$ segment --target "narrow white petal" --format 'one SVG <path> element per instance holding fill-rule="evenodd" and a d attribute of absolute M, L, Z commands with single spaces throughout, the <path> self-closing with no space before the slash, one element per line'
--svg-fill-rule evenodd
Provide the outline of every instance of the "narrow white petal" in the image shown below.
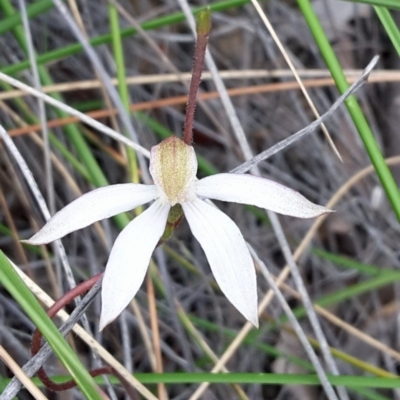
<path fill-rule="evenodd" d="M 88 226 L 93 223 L 120 213 L 128 211 L 138 206 L 149 202 L 158 196 L 158 191 L 155 185 L 129 184 L 131 183 L 106 186 L 96 189 L 81 196 L 56 213 L 34 236 L 25 242 L 34 245 L 45 244 L 63 237 L 69 233 Z"/>
<path fill-rule="evenodd" d="M 230 301 L 243 315 L 249 321 L 258 328 L 257 293 L 256 276 L 253 262 L 243 237 L 237 226 L 229 217 L 213 206 L 207 204 L 202 200 L 198 199 L 193 202 L 187 202 L 182 204 L 185 216 L 194 235 L 204 250 L 215 278 L 222 291 Z"/>
<path fill-rule="evenodd" d="M 120 234 L 116 240 L 112 249 L 106 268 L 102 284 L 102 306 L 100 322 L 100 331 L 120 314 L 133 298 L 139 289 L 144 279 L 150 260 L 152 254 L 157 244 L 165 229 L 167 219 L 170 208 L 169 204 L 162 204 L 160 200 L 156 200 L 147 210 L 133 220 Z"/>
<path fill-rule="evenodd" d="M 291 189 L 276 182 L 263 178 L 247 174 L 233 174 L 223 173 L 207 177 L 195 182 L 196 192 L 198 196 L 219 200 L 245 204 L 253 205 L 270 210 L 274 212 L 300 218 L 313 218 L 333 211 L 319 205 L 312 203 L 299 193 Z"/>

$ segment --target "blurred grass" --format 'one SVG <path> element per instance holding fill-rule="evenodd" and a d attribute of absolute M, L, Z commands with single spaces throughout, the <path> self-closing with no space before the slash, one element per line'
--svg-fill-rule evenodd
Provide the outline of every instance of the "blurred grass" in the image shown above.
<path fill-rule="evenodd" d="M 42 309 L 32 299 L 14 276 L 10 279 L 10 271 L 4 259 L 4 255 L 0 255 L 0 266 L 5 274 L 0 277 L 4 286 L 15 295 L 16 299 L 41 330 L 47 331 L 49 343 L 54 346 L 59 346 L 59 358 L 65 363 L 71 363 L 70 367 L 80 383 L 83 393 L 89 398 L 95 398 L 92 380 L 87 375 L 72 351 L 64 347 L 64 341 L 52 330 L 54 326 L 45 316 Z M 316 377 L 311 375 L 242 373 L 230 374 L 194 374 L 184 372 L 169 374 L 134 374 L 142 383 L 185 383 L 192 382 L 286 384 L 318 385 Z M 400 272 L 364 264 L 331 253 L 315 250 L 315 255 L 364 274 L 373 275 L 372 279 L 353 285 L 321 298 L 315 302 L 321 305 L 328 306 L 357 296 L 363 293 L 372 292 L 378 288 L 400 280 Z M 347 101 L 348 109 L 357 128 L 389 198 L 395 213 L 400 219 L 400 198 L 397 186 L 384 161 L 370 128 L 356 99 L 352 98 Z M 52 143 L 74 167 L 84 179 L 99 187 L 108 183 L 90 147 L 87 144 L 78 125 L 68 125 L 65 129 L 68 137 L 79 156 L 79 160 L 53 135 Z M 116 8 L 110 5 L 109 12 L 111 33 L 90 40 L 93 46 L 112 43 L 119 82 L 118 89 L 124 105 L 128 109 L 129 98 L 125 77 L 125 63 L 123 53 L 122 40 L 135 34 L 137 30 L 130 28 L 120 29 Z M 339 91 L 343 92 L 348 86 L 336 56 L 309 2 L 302 0 L 297 1 L 313 34 L 319 49 L 334 77 Z M 399 388 L 400 384 L 398 380 L 355 376 L 342 377 L 330 377 L 334 384 L 355 388 Z M 400 40 L 399 32 L 389 12 L 381 6 L 400 8 L 397 0 L 367 1 L 363 2 L 380 6 L 375 10 L 399 54 Z M 46 85 L 53 83 L 44 64 L 82 52 L 81 46 L 77 43 L 52 51 L 37 56 L 42 82 Z M 11 29 L 22 49 L 26 50 L 23 31 L 19 25 L 20 17 L 8 0 L 0 3 L 6 16 L 0 25 L 0 35 Z M 309 367 L 309 363 L 299 358 L 284 354 L 272 346 L 259 342 L 257 336 L 262 333 L 253 331 L 244 342 L 276 357 L 282 356 L 305 367 Z M 183 13 L 176 13 L 142 23 L 143 29 L 154 29 L 175 24 L 184 20 Z M 166 127 L 147 115 L 136 113 L 136 117 L 163 138 L 171 134 Z M 43 14 L 52 7 L 52 1 L 40 0 L 28 6 L 28 14 L 31 18 Z M 189 317 L 201 328 L 215 331 L 222 330 L 224 334 L 233 338 L 237 331 L 226 329 L 202 319 Z M 249 1 L 221 1 L 210 5 L 213 11 L 222 11 L 240 7 Z M 29 68 L 29 61 L 25 61 L 1 68 L 4 73 L 15 74 Z M 216 173 L 217 169 L 203 157 L 198 156 L 200 170 L 206 175 Z M 18 100 L 15 104 L 31 123 L 38 122 L 23 101 Z M 132 181 L 137 181 L 138 174 L 134 153 L 128 149 Z M 377 393 L 363 392 L 364 398 L 379 399 L 387 398 Z M 121 228 L 128 222 L 127 216 L 119 216 L 116 224 Z M 262 211 L 251 208 L 265 223 L 269 222 Z M 298 318 L 304 317 L 304 309 L 300 308 L 295 311 Z M 0 225 L 0 231 L 7 233 L 7 227 Z M 66 115 L 62 112 L 56 111 L 61 118 Z M 82 103 L 82 107 L 91 107 L 87 103 Z M 353 365 L 358 362 L 350 360 Z"/>
<path fill-rule="evenodd" d="M 379 18 L 381 22 L 397 53 L 400 57 L 400 33 L 398 28 L 392 16 L 387 8 L 378 6 L 375 6 L 374 9 Z"/>
<path fill-rule="evenodd" d="M 81 52 L 83 49 L 81 45 L 77 43 L 56 50 L 47 52 L 37 56 L 37 63 L 40 65 L 53 61 L 65 58 Z M 147 30 L 152 30 L 178 23 L 185 20 L 184 14 L 181 12 L 172 14 L 145 22 L 141 24 L 142 29 Z M 228 0 L 212 3 L 209 5 L 211 12 L 221 11 L 242 6 L 243 5 L 250 2 L 250 0 Z M 0 69 L 1 72 L 11 75 L 29 68 L 29 60 L 23 61 Z M 112 34 L 106 34 L 91 39 L 90 44 L 95 47 L 112 42 Z M 121 39 L 135 35 L 138 32 L 133 28 L 128 28 L 121 30 Z M 12 27 L 18 24 L 19 20 L 14 18 L 12 22 L 8 22 L 7 25 Z M 193 13 L 195 13 L 203 7 L 197 7 L 193 9 Z"/>
<path fill-rule="evenodd" d="M 0 251 L 0 282 L 7 291 L 12 295 L 15 300 L 32 320 L 52 348 L 55 353 L 73 378 L 82 392 L 88 399 L 101 400 L 102 397 L 96 388 L 94 381 L 80 361 L 74 351 L 72 350 L 31 292 L 8 261 L 4 253 Z"/>
<path fill-rule="evenodd" d="M 112 38 L 112 44 L 114 57 L 117 69 L 116 74 L 118 81 L 118 89 L 121 100 L 125 109 L 129 114 L 129 107 L 130 103 L 128 87 L 126 81 L 126 76 L 124 56 L 121 40 L 121 30 L 119 24 L 118 12 L 115 6 L 110 3 L 109 6 L 109 15 Z M 128 161 L 130 176 L 130 180 L 135 183 L 139 183 L 139 177 L 138 166 L 135 151 L 131 148 L 126 147 L 126 150 Z"/>
<path fill-rule="evenodd" d="M 384 160 L 383 156 L 360 106 L 354 95 L 346 99 L 345 103 L 348 110 L 362 140 L 372 163 L 394 211 L 397 217 L 400 222 L 400 192 L 391 172 Z M 348 89 L 349 85 L 336 55 L 309 0 L 298 0 L 298 4 L 309 27 L 316 43 L 330 71 L 340 93 L 344 93 Z"/>
<path fill-rule="evenodd" d="M 156 384 L 161 382 L 171 384 L 208 382 L 217 384 L 220 383 L 244 383 L 276 385 L 282 384 L 295 385 L 319 385 L 319 379 L 316 375 L 310 374 L 283 374 L 261 373 L 204 373 L 200 372 L 196 373 L 167 373 L 135 373 L 135 377 L 143 384 Z M 398 379 L 394 378 L 385 378 L 369 377 L 369 380 L 359 376 L 332 376 L 328 375 L 330 382 L 335 385 L 341 385 L 350 388 L 393 388 L 395 389 L 399 387 Z M 56 376 L 53 378 L 58 382 L 64 382 L 68 377 Z M 105 381 L 100 377 L 95 377 L 95 382 L 102 383 Z M 110 376 L 110 381 L 114 383 L 119 382 L 114 378 Z M 378 395 L 372 398 L 387 399 L 383 396 Z M 37 379 L 34 379 L 35 384 L 37 382 L 38 386 L 42 386 Z"/>
<path fill-rule="evenodd" d="M 345 0 L 347 1 L 356 3 L 360 3 L 370 5 L 382 7 L 392 8 L 392 9 L 396 10 L 400 9 L 400 4 L 398 0 Z"/>
<path fill-rule="evenodd" d="M 106 186 L 108 182 L 79 128 L 77 124 L 70 124 L 65 126 L 65 132 L 71 143 L 75 149 L 80 159 L 83 163 L 90 177 L 91 182 L 97 187 Z M 23 26 L 15 25 L 12 30 L 16 39 L 26 55 L 27 53 L 27 48 Z M 36 60 L 38 63 L 38 71 L 42 85 L 51 85 L 53 82 L 50 75 L 44 66 L 39 64 L 37 56 Z M 13 6 L 9 0 L 0 1 L 0 7 L 7 17 L 12 17 L 17 13 Z M 59 150 L 61 149 L 62 153 L 67 156 L 70 161 L 76 157 L 69 156 L 69 152 L 60 142 L 56 140 L 53 134 L 49 132 L 49 139 L 52 143 L 56 142 Z M 121 214 L 114 217 L 114 218 L 120 226 L 125 226 L 128 221 L 126 214 Z M 59 118 L 67 117 L 69 115 L 63 111 L 58 109 L 53 109 Z M 27 119 L 32 123 L 39 123 L 38 119 L 31 114 Z M 54 93 L 51 96 L 58 100 L 62 101 L 61 95 Z M 73 161 L 75 167 L 80 165 Z"/>

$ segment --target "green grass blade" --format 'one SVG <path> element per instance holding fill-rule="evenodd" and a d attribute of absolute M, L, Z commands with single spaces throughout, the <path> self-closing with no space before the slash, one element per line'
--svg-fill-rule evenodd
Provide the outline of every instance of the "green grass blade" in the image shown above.
<path fill-rule="evenodd" d="M 6 379 L 1 373 L 0 376 L 0 393 L 2 393 L 7 385 L 7 384 L 9 381 L 8 379 L 7 381 L 7 377 Z"/>
<path fill-rule="evenodd" d="M 185 373 L 136 373 L 135 376 L 141 383 L 146 384 L 169 383 L 167 384 L 200 383 L 206 382 L 215 383 L 225 383 L 277 385 L 320 385 L 319 377 L 313 374 L 292 374 L 286 373 L 282 374 L 266 373 L 191 373 L 183 372 Z M 396 378 L 380 378 L 349 375 L 350 376 L 336 376 L 328 375 L 329 380 L 332 384 L 345 386 L 351 388 L 388 388 L 395 389 L 400 387 L 400 379 Z M 102 382 L 101 378 L 95 381 Z"/>
<path fill-rule="evenodd" d="M 53 350 L 88 400 L 100 400 L 102 399 L 91 376 L 62 336 L 46 313 L 10 263 L 4 253 L 0 251 L 0 282 L 31 319 L 41 332 Z"/>
<path fill-rule="evenodd" d="M 399 0 L 347 0 L 345 1 L 360 3 L 376 6 L 386 7 L 391 9 L 400 10 L 400 4 Z"/>
<path fill-rule="evenodd" d="M 388 274 L 384 274 L 381 276 L 375 277 L 372 279 L 356 284 L 335 292 L 322 297 L 314 301 L 314 303 L 322 307 L 328 307 L 328 306 L 342 302 L 351 298 L 394 283 L 395 282 L 400 280 L 399 276 L 395 277 Z M 296 318 L 300 319 L 306 315 L 306 311 L 303 307 L 299 307 L 293 311 L 296 317 Z M 286 321 L 286 319 L 282 319 L 282 323 Z M 271 326 L 276 326 L 275 324 L 271 324 Z"/>
<path fill-rule="evenodd" d="M 85 139 L 78 128 L 77 124 L 70 124 L 65 126 L 66 135 L 74 146 L 80 158 L 83 162 L 91 178 L 91 181 L 98 187 L 108 185 L 108 182 L 100 167 L 90 149 Z M 26 45 L 24 32 L 22 26 L 17 26 L 12 30 L 21 48 L 26 52 Z M 53 84 L 51 77 L 43 65 L 39 65 L 38 68 L 39 73 L 42 84 L 47 85 Z M 0 0 L 0 6 L 8 17 L 17 13 L 9 0 Z M 120 227 L 124 227 L 130 221 L 126 214 L 119 214 L 113 218 Z M 66 117 L 69 115 L 59 109 L 55 109 L 56 114 L 60 118 Z M 57 93 L 53 93 L 52 96 L 62 102 L 62 97 Z"/>
<path fill-rule="evenodd" d="M 42 65 L 51 61 L 60 60 L 66 57 L 79 53 L 83 50 L 81 45 L 78 43 L 77 43 L 37 56 L 37 61 L 38 65 Z M 159 28 L 184 21 L 186 16 L 180 11 L 179 13 L 172 14 L 154 19 L 143 23 L 141 27 L 146 30 L 158 29 Z M 238 7 L 250 2 L 250 0 L 226 0 L 210 4 L 210 7 L 211 12 L 227 10 L 226 9 Z M 1 72 L 11 75 L 15 74 L 29 68 L 29 60 L 25 60 L 25 61 L 2 68 Z M 90 40 L 91 45 L 95 47 L 101 45 L 110 43 L 112 40 L 112 34 L 104 34 Z M 136 34 L 136 30 L 133 28 L 127 28 L 121 31 L 121 38 L 124 38 L 132 36 Z M 197 7 L 193 9 L 193 13 L 194 13 L 205 7 Z"/>
<path fill-rule="evenodd" d="M 362 273 L 373 276 L 373 278 L 350 286 L 332 293 L 325 295 L 314 301 L 314 303 L 322 307 L 327 307 L 371 291 L 394 283 L 400 281 L 400 272 L 394 271 L 387 269 L 380 269 L 377 267 L 360 263 L 350 259 L 326 252 L 318 249 L 314 249 L 313 253 L 321 257 L 344 267 L 357 270 Z M 303 318 L 306 314 L 304 307 L 298 307 L 293 311 L 297 319 Z M 278 328 L 278 324 L 271 322 L 269 325 L 270 329 L 274 329 Z M 279 321 L 284 324 L 287 320 L 284 315 Z"/>
<path fill-rule="evenodd" d="M 160 374 L 138 373 L 134 376 L 144 384 L 167 383 L 200 383 L 204 382 L 217 383 L 279 384 L 300 385 L 321 385 L 318 376 L 313 374 L 284 374 L 262 373 L 164 373 Z M 348 387 L 377 388 L 400 388 L 400 379 L 396 378 L 383 378 L 356 376 L 334 376 L 328 375 L 329 381 L 335 385 L 340 385 Z"/>
<path fill-rule="evenodd" d="M 394 281 L 400 280 L 400 271 L 393 270 L 359 262 L 347 257 L 338 255 L 330 252 L 325 251 L 321 249 L 313 248 L 312 252 L 319 257 L 327 260 L 340 266 L 350 269 L 356 270 L 361 273 L 374 276 L 377 275 L 381 276 L 386 275 L 391 276 Z"/>
<path fill-rule="evenodd" d="M 117 69 L 118 89 L 122 104 L 127 112 L 129 113 L 129 109 L 130 103 L 128 87 L 126 80 L 126 74 L 124 56 L 122 45 L 121 34 L 118 17 L 118 12 L 116 7 L 110 3 L 109 6 L 109 15 L 112 38 L 112 44 L 115 62 Z M 126 152 L 128 160 L 129 169 L 131 181 L 135 183 L 139 183 L 139 174 L 136 153 L 132 148 L 126 146 Z"/>
<path fill-rule="evenodd" d="M 389 169 L 384 160 L 382 154 L 358 102 L 354 96 L 350 96 L 345 103 L 360 136 L 371 161 L 379 178 L 398 220 L 400 221 L 400 194 L 395 181 Z M 298 0 L 298 4 L 310 29 L 322 55 L 330 71 L 338 89 L 342 94 L 349 86 L 344 73 L 336 56 L 315 13 L 309 0 Z"/>
<path fill-rule="evenodd" d="M 54 5 L 52 0 L 39 0 L 27 6 L 27 13 L 29 18 L 32 18 L 45 12 L 53 7 Z M 22 23 L 21 17 L 20 13 L 16 12 L 11 15 L 3 19 L 2 20 L 0 26 L 0 35 L 14 28 Z"/>
<path fill-rule="evenodd" d="M 295 374 L 285 373 L 281 374 L 267 373 L 207 373 L 199 372 L 191 373 L 183 372 L 167 373 L 135 373 L 135 377 L 143 384 L 156 384 L 160 383 L 175 384 L 199 384 L 205 382 L 220 384 L 226 383 L 274 385 L 319 385 L 320 382 L 317 376 L 313 374 Z M 328 375 L 329 380 L 332 384 L 345 386 L 351 388 L 379 388 L 396 389 L 400 387 L 400 379 L 396 378 L 378 378 L 366 376 L 357 376 L 353 375 L 343 376 L 336 376 Z M 67 381 L 66 377 L 58 376 L 53 379 L 61 383 Z M 100 384 L 104 384 L 104 380 L 101 376 L 93 379 Z M 119 383 L 112 375 L 109 379 L 113 383 Z M 386 397 L 377 397 L 380 399 L 386 399 Z M 34 382 L 39 384 L 35 378 Z"/>
<path fill-rule="evenodd" d="M 389 398 L 372 391 L 368 390 L 365 388 L 357 387 L 357 393 L 363 395 L 366 399 L 377 400 L 389 400 Z M 51 379 L 58 383 L 63 383 L 69 379 L 63 376 L 53 376 Z M 139 380 L 148 380 L 153 377 L 149 376 L 154 374 L 139 374 Z M 109 379 L 112 384 L 119 384 L 118 379 L 110 375 Z M 36 378 L 32 378 L 33 382 L 39 387 L 43 387 L 41 381 Z M 101 377 L 94 378 L 96 383 L 100 384 L 104 384 L 104 379 Z M 9 382 L 9 379 L 4 379 L 5 383 Z M 180 376 L 179 372 L 175 374 Z M 290 376 L 290 374 L 286 374 L 286 376 Z M 180 378 L 177 375 L 177 380 Z M 351 388 L 354 390 L 355 392 L 355 388 Z M 175 383 L 180 383 L 178 382 L 172 382 Z M 216 375 L 221 375 L 220 373 Z M 136 373 L 135 376 L 136 378 Z"/>
<path fill-rule="evenodd" d="M 357 388 L 357 393 L 362 396 L 366 400 L 389 400 L 389 398 L 380 394 L 379 394 L 374 391 L 363 388 Z"/>
<path fill-rule="evenodd" d="M 392 43 L 396 50 L 398 55 L 400 56 L 400 33 L 398 28 L 395 22 L 390 13 L 386 8 L 382 7 L 375 6 L 374 9 L 386 31 Z"/>

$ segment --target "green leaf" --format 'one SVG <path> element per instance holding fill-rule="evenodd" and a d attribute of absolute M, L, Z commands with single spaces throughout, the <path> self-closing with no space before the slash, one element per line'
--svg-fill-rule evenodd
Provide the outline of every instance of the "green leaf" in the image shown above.
<path fill-rule="evenodd" d="M 92 400 L 103 400 L 96 388 L 95 382 L 86 369 L 81 363 L 79 359 L 67 343 L 52 321 L 40 305 L 37 300 L 12 266 L 4 253 L 0 251 L 0 282 L 31 319 L 41 332 L 53 350 L 82 391 L 86 398 Z"/>

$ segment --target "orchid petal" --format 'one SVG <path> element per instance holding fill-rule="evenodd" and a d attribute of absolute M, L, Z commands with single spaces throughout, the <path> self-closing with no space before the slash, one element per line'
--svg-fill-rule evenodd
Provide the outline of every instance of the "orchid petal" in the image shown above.
<path fill-rule="evenodd" d="M 69 233 L 85 227 L 93 223 L 98 221 L 132 209 L 138 206 L 149 202 L 158 196 L 158 190 L 155 185 L 130 184 L 130 183 L 107 186 L 96 189 L 81 196 L 56 213 L 34 236 L 25 242 L 34 245 L 45 244 L 63 237 Z"/>
<path fill-rule="evenodd" d="M 151 256 L 160 238 L 164 232 L 170 208 L 169 204 L 164 204 L 160 200 L 156 200 L 149 208 L 127 225 L 117 238 L 112 249 L 106 268 L 102 284 L 102 307 L 100 321 L 100 331 L 120 314 L 133 298 L 139 289 L 143 281 L 148 268 Z"/>
<path fill-rule="evenodd" d="M 253 262 L 243 237 L 237 225 L 226 215 L 213 206 L 207 204 L 202 200 L 198 199 L 193 202 L 186 202 L 181 205 L 192 232 L 204 250 L 215 278 L 222 291 L 230 301 L 254 326 L 258 327 L 257 294 L 256 276 Z"/>
<path fill-rule="evenodd" d="M 274 212 L 300 218 L 313 218 L 333 211 L 319 205 L 312 203 L 299 193 L 289 188 L 278 183 L 264 178 L 246 174 L 236 174 L 222 173 L 207 177 L 195 182 L 196 194 L 202 197 L 225 201 L 252 205 L 270 210 Z"/>

